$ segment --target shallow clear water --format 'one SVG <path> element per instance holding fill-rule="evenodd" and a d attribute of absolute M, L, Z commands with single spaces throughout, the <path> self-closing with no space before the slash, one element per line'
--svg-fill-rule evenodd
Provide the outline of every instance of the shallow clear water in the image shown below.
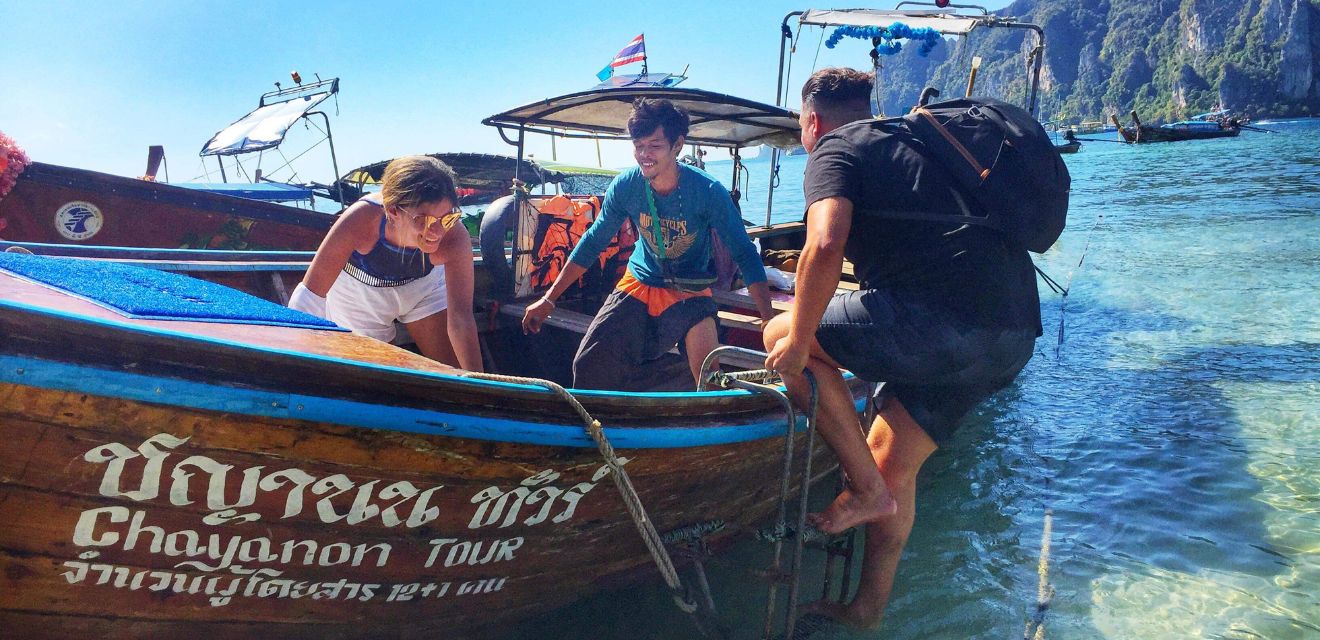
<path fill-rule="evenodd" d="M 1320 239 L 1320 120 L 1267 125 L 1280 133 L 1245 133 L 1239 138 L 1135 147 L 1105 142 L 1086 143 L 1079 154 L 1066 157 L 1074 181 L 1069 226 L 1059 244 L 1036 262 L 1060 282 L 1073 281 L 1067 302 L 1041 285 L 1045 335 L 1019 381 L 969 415 L 954 439 L 927 462 L 919 482 L 918 514 L 883 627 L 875 633 L 819 633 L 816 638 L 1017 638 L 1035 609 L 1043 513 L 1054 512 L 1048 576 L 1055 593 L 1044 618 L 1047 638 L 1320 638 Z M 654 638 L 693 637 L 693 628 L 653 584 L 595 598 L 528 626 L 541 637 Z M 766 565 L 765 543 L 747 542 L 711 563 L 711 580 L 722 616 L 737 638 L 758 637 L 765 589 L 748 571 Z M 783 167 L 776 220 L 800 218 L 802 157 L 793 157 Z M 763 222 L 764 190 L 748 193 L 748 218 Z M 764 161 L 751 161 L 753 183 L 764 184 Z M 1062 314 L 1065 340 L 1056 353 Z M 720 178 L 728 165 L 709 167 Z"/>

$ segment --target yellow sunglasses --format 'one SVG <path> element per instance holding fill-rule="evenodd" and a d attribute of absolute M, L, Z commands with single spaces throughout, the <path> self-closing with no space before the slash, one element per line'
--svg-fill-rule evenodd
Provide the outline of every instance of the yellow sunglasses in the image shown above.
<path fill-rule="evenodd" d="M 421 214 L 417 215 L 408 214 L 414 226 L 426 230 L 432 229 L 434 225 L 439 224 L 441 228 L 446 230 L 452 227 L 464 214 L 460 207 L 456 207 L 448 213 L 438 216 Z"/>

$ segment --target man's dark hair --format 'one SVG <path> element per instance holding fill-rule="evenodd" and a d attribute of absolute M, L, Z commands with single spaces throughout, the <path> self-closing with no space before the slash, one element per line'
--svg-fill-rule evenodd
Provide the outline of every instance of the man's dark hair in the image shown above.
<path fill-rule="evenodd" d="M 626 125 L 631 139 L 636 140 L 653 134 L 657 127 L 662 127 L 667 140 L 672 145 L 682 136 L 686 136 L 689 131 L 690 121 L 689 114 L 683 109 L 674 105 L 671 101 L 663 99 L 638 98 L 633 103 L 633 110 Z"/>
<path fill-rule="evenodd" d="M 849 122 L 871 114 L 870 99 L 874 82 L 873 74 L 845 67 L 829 67 L 818 70 L 809 77 L 802 89 L 802 109 L 812 109 L 824 119 L 839 124 Z"/>

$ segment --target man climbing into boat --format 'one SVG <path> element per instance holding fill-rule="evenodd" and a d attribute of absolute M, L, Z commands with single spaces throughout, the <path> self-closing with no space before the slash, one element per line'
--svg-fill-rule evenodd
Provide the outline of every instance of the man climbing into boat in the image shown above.
<path fill-rule="evenodd" d="M 797 402 L 808 393 L 802 370 L 813 371 L 819 386 L 819 430 L 840 458 L 849 486 L 823 513 L 813 515 L 813 523 L 829 534 L 865 524 L 866 540 L 860 586 L 848 605 L 820 604 L 818 611 L 857 627 L 877 627 L 887 604 L 900 555 L 915 519 L 915 479 L 922 464 L 956 428 L 961 417 L 990 394 L 1010 383 L 1032 355 L 1035 338 L 1040 335 L 1039 305 L 1032 264 L 1025 248 L 1016 248 L 990 228 L 955 223 L 886 217 L 884 211 L 941 211 L 960 197 L 949 175 L 910 162 L 869 111 L 873 75 L 852 69 L 828 68 L 814 73 L 802 87 L 801 139 L 810 155 L 804 179 L 808 235 L 797 269 L 797 294 L 792 311 L 771 321 L 764 332 L 768 367 L 779 371 Z M 864 433 L 839 368 L 872 382 L 886 382 L 877 395 L 878 416 Z M 857 291 L 834 295 L 845 256 L 853 263 L 862 287 Z M 923 185 L 922 193 L 947 193 L 946 202 L 923 201 L 915 196 L 917 178 L 936 183 Z"/>
<path fill-rule="evenodd" d="M 474 279 L 471 237 L 461 220 L 453 173 L 442 161 L 426 156 L 409 156 L 393 160 L 384 171 L 381 191 L 361 198 L 340 215 L 321 244 L 303 280 L 295 289 L 288 306 L 323 317 L 357 333 L 388 342 L 396 337 L 395 321 L 402 322 L 423 356 L 471 371 L 482 371 L 482 359 L 472 310 Z"/>
<path fill-rule="evenodd" d="M 718 346 L 716 318 L 718 312 L 710 287 L 717 279 L 712 263 L 712 231 L 732 254 L 762 318 L 768 320 L 773 314 L 764 268 L 728 191 L 714 178 L 700 170 L 677 162 L 690 127 L 689 115 L 666 99 L 637 99 L 627 125 L 638 167 L 623 172 L 610 183 L 600 216 L 582 237 L 559 275 L 540 300 L 526 308 L 523 329 L 536 334 L 554 309 L 557 298 L 579 278 L 606 248 L 625 220 L 630 220 L 643 240 L 632 254 L 628 268 L 591 323 L 573 361 L 574 387 L 584 389 L 645 390 L 649 365 L 678 344 L 695 379 L 706 356 Z"/>

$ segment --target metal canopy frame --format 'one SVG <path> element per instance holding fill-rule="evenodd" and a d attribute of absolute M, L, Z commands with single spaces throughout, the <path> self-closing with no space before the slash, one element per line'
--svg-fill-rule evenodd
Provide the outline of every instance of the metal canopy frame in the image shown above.
<path fill-rule="evenodd" d="M 903 22 L 911 26 L 927 26 L 942 34 L 965 37 L 976 28 L 1008 28 L 1029 30 L 1036 34 L 1037 42 L 1029 54 L 1030 76 L 1028 92 L 1024 106 L 1035 117 L 1037 112 L 1039 80 L 1045 44 L 1044 31 L 1039 25 L 1019 21 L 1016 17 L 1001 17 L 978 5 L 965 5 L 951 4 L 942 9 L 930 2 L 902 1 L 892 10 L 861 9 L 793 11 L 787 14 L 781 24 L 781 40 L 776 105 L 783 106 L 786 101 L 785 86 L 785 59 L 788 41 L 793 38 L 789 23 L 794 16 L 799 16 L 799 25 L 805 24 L 824 28 L 834 26 L 888 26 L 896 22 Z M 957 9 L 972 9 L 976 14 L 958 13 Z M 922 9 L 903 10 L 903 7 L 926 7 Z"/>
<path fill-rule="evenodd" d="M 967 16 L 956 14 L 952 9 L 939 9 L 932 11 L 917 10 L 913 11 L 894 10 L 858 9 L 824 10 L 810 9 L 801 13 L 799 24 L 825 27 L 836 26 L 886 26 L 900 21 L 914 28 L 930 28 L 942 34 L 962 36 L 966 35 L 981 23 L 977 16 Z"/>
<path fill-rule="evenodd" d="M 789 22 L 795 16 L 799 17 L 799 27 L 803 24 L 825 28 L 833 26 L 877 26 L 886 27 L 897 21 L 916 27 L 929 27 L 942 34 L 963 37 L 978 28 L 1013 28 L 1033 31 L 1037 37 L 1037 44 L 1029 53 L 1030 81 L 1025 107 L 1034 118 L 1037 112 L 1039 79 L 1045 43 L 1043 29 L 1038 25 L 1022 22 L 1013 17 L 1001 17 L 978 5 L 950 4 L 942 8 L 930 2 L 900 1 L 893 10 L 859 9 L 794 11 L 787 14 L 781 22 L 780 32 L 781 36 L 776 94 L 776 106 L 784 107 L 787 101 L 786 86 L 786 55 L 790 55 L 787 46 L 794 38 Z M 779 162 L 779 150 L 773 148 L 770 159 L 771 171 L 776 172 Z M 978 13 L 959 13 L 957 9 L 968 9 Z M 920 9 L 904 9 L 904 7 L 923 7 Z M 767 211 L 767 227 L 769 224 L 769 211 Z"/>
<path fill-rule="evenodd" d="M 325 139 L 328 143 L 334 175 L 339 176 L 336 153 L 328 115 L 322 111 L 310 110 L 339 92 L 339 78 L 321 80 L 318 75 L 316 82 L 300 83 L 293 87 L 281 88 L 276 82 L 277 90 L 264 93 L 259 99 L 258 107 L 230 125 L 231 127 L 258 110 L 268 107 L 298 100 L 315 101 L 300 117 L 294 120 L 309 119 L 314 115 L 321 116 L 325 129 Z M 209 140 L 199 155 L 203 157 L 210 155 L 216 156 L 223 182 L 228 182 L 220 156 L 238 156 L 280 146 L 283 142 L 284 135 L 274 144 L 263 146 L 259 148 L 207 153 L 206 149 L 210 144 Z M 337 200 L 343 199 L 336 182 L 335 192 L 331 197 Z M 223 129 L 211 138 L 212 141 L 222 133 Z"/>

